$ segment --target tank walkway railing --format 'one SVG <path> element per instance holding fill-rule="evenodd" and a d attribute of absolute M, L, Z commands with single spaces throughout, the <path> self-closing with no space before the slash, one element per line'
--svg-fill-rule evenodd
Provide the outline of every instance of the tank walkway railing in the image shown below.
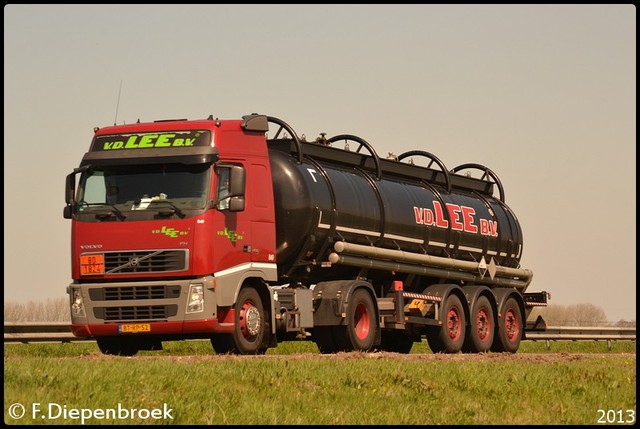
<path fill-rule="evenodd" d="M 590 341 L 607 341 L 609 351 L 613 341 L 636 341 L 636 327 L 582 327 L 552 326 L 539 323 L 527 325 L 526 340 L 531 341 L 545 341 L 549 350 L 552 341 L 577 341 L 581 340 Z M 70 324 L 66 322 L 44 322 L 16 323 L 4 322 L 4 343 L 13 343 L 72 342 L 90 341 L 90 339 L 75 337 L 71 331 Z"/>

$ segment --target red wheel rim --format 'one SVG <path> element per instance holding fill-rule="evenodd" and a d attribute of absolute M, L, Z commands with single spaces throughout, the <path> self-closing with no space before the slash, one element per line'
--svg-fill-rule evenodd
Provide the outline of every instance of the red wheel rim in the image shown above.
<path fill-rule="evenodd" d="M 447 329 L 449 337 L 454 341 L 456 341 L 460 338 L 462 326 L 461 325 L 461 321 L 459 311 L 455 306 L 449 309 L 447 316 Z"/>
<path fill-rule="evenodd" d="M 260 318 L 260 314 L 259 310 L 255 307 L 251 301 L 246 301 L 243 305 L 240 310 L 239 319 L 239 323 L 240 327 L 243 337 L 249 339 L 253 338 L 258 335 L 261 321 Z"/>
<path fill-rule="evenodd" d="M 519 337 L 519 333 L 520 329 L 518 317 L 513 309 L 509 309 L 505 316 L 505 334 L 508 341 L 512 342 L 516 342 Z"/>
<path fill-rule="evenodd" d="M 356 307 L 354 315 L 354 332 L 358 339 L 363 340 L 368 337 L 370 329 L 370 315 L 365 305 L 361 303 Z"/>
<path fill-rule="evenodd" d="M 491 323 L 488 314 L 484 308 L 479 310 L 476 316 L 476 331 L 479 339 L 484 342 L 488 340 L 491 332 Z"/>

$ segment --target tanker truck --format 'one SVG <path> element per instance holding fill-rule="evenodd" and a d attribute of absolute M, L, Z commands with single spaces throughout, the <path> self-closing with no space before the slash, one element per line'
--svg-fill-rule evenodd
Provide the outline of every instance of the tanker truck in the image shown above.
<path fill-rule="evenodd" d="M 88 151 L 66 179 L 64 217 L 71 220 L 71 282 L 67 287 L 74 336 L 94 340 L 103 354 L 134 356 L 139 350 L 160 350 L 164 341 L 208 339 L 217 354 L 263 354 L 283 341 L 314 341 L 322 354 L 353 351 L 409 353 L 415 342 L 425 341 L 434 353 L 516 352 L 526 335 L 527 320 L 533 308 L 546 305 L 547 292 L 527 292 L 533 272 L 520 266 L 524 238 L 518 219 L 505 203 L 504 188 L 494 171 L 473 162 L 448 169 L 438 157 L 421 149 L 380 157 L 370 143 L 354 134 L 321 135 L 310 142 L 280 118 L 254 113 L 238 119 L 181 119 L 96 127 Z"/>

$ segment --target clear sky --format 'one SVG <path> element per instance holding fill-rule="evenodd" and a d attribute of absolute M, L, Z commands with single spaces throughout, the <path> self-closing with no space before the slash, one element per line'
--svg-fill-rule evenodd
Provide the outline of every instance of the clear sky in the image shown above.
<path fill-rule="evenodd" d="M 174 118 L 236 118 L 255 112 L 280 118 L 311 140 L 319 134 L 355 134 L 370 142 L 381 156 L 418 149 L 436 154 L 449 169 L 466 162 L 481 163 L 495 172 L 504 185 L 506 201 L 520 221 L 524 236 L 522 266 L 535 272 L 529 291 L 550 291 L 552 304 L 569 305 L 591 303 L 604 309 L 609 321 L 636 320 L 636 8 L 630 5 L 155 5 L 7 5 L 4 9 L 4 299 L 15 302 L 65 297 L 70 278 L 70 221 L 63 219 L 64 180 L 87 151 L 95 126 Z"/>

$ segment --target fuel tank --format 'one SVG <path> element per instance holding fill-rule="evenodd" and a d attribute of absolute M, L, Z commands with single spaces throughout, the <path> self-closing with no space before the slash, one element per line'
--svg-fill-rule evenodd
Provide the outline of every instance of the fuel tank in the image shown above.
<path fill-rule="evenodd" d="M 333 243 L 340 241 L 467 261 L 493 260 L 500 266 L 518 268 L 521 256 L 523 240 L 520 226 L 516 217 L 505 203 L 501 184 L 493 180 L 475 179 L 445 168 L 436 157 L 440 167 L 433 169 L 394 159 L 386 159 L 315 143 L 304 143 L 295 150 L 287 141 L 271 142 L 269 151 L 272 173 L 275 204 L 277 259 L 279 266 L 290 267 L 320 264 L 332 250 Z M 500 195 L 494 196 L 498 184 Z M 302 157 L 296 150 L 304 152 Z"/>

